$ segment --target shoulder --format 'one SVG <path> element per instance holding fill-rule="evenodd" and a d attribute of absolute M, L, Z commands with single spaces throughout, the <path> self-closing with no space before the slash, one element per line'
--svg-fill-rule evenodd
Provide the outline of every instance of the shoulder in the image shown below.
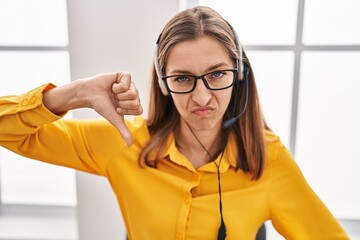
<path fill-rule="evenodd" d="M 137 116 L 132 118 L 126 119 L 126 124 L 128 127 L 133 136 L 134 140 L 134 143 L 137 143 L 143 146 L 150 138 L 150 135 L 148 129 L 147 121 L 141 116 Z"/>
<path fill-rule="evenodd" d="M 147 121 L 141 116 L 134 116 L 136 117 L 126 118 L 125 120 L 126 124 L 130 131 L 131 132 L 134 134 L 140 133 L 141 134 L 148 134 L 148 132 Z"/>
<path fill-rule="evenodd" d="M 130 131 L 134 131 L 134 132 L 138 131 L 147 130 L 147 123 L 145 119 L 141 116 L 135 116 L 130 118 L 130 117 L 125 119 L 127 125 L 130 130 Z"/>
<path fill-rule="evenodd" d="M 94 139 L 98 142 L 101 138 L 101 141 L 105 146 L 107 144 L 112 145 L 112 143 L 121 144 L 118 146 L 126 145 L 118 131 L 110 122 L 103 118 L 96 118 L 94 119 L 72 120 L 59 121 L 60 124 L 63 123 L 70 127 L 75 129 L 79 129 L 88 140 Z M 125 119 L 125 123 L 133 137 L 134 143 L 141 143 L 148 140 L 149 136 L 146 120 L 140 116 L 134 117 Z"/>
<path fill-rule="evenodd" d="M 288 164 L 294 162 L 293 156 L 281 140 L 281 138 L 273 132 L 269 130 L 266 130 L 265 133 L 266 156 L 267 165 L 274 166 L 281 164 Z"/>
<path fill-rule="evenodd" d="M 284 148 L 284 146 L 282 142 L 281 141 L 280 137 L 273 132 L 269 130 L 265 130 L 265 141 L 267 160 L 269 161 L 273 161 L 277 156 L 280 150 Z"/>
<path fill-rule="evenodd" d="M 299 167 L 291 153 L 287 148 L 282 142 L 279 136 L 270 131 L 266 133 L 266 161 L 264 170 L 264 174 L 271 183 L 271 191 L 277 191 L 279 195 L 279 190 L 285 195 L 294 191 L 290 188 L 297 188 L 300 192 L 307 188 L 307 184 L 301 171 Z"/>
<path fill-rule="evenodd" d="M 303 175 L 291 152 L 287 148 L 281 141 L 280 137 L 270 131 L 266 131 L 266 156 L 265 171 L 268 176 L 274 181 L 272 182 L 279 181 L 283 183 L 295 181 L 295 182 L 304 181 L 299 179 L 303 179 Z"/>

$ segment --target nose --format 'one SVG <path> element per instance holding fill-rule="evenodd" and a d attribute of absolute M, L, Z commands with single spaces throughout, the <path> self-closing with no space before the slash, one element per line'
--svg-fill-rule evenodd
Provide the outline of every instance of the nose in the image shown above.
<path fill-rule="evenodd" d="M 206 106 L 210 101 L 212 97 L 212 91 L 207 88 L 202 80 L 203 79 L 197 79 L 197 81 L 196 86 L 194 90 L 191 94 L 191 99 L 195 102 L 200 106 Z"/>

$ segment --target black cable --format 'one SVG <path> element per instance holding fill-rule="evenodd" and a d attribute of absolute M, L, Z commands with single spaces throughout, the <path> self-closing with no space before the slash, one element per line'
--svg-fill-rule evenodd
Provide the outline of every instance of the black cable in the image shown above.
<path fill-rule="evenodd" d="M 226 236 L 227 236 L 226 231 L 226 227 L 223 215 L 222 200 L 221 179 L 220 168 L 221 164 L 225 151 L 226 146 L 229 138 L 230 132 L 229 128 L 225 128 L 226 130 L 226 135 L 223 147 L 222 146 L 221 156 L 218 164 L 216 163 L 214 158 L 207 149 L 201 142 L 192 129 L 187 121 L 184 121 L 197 141 L 206 152 L 208 156 L 209 156 L 211 161 L 213 161 L 217 169 L 218 188 L 219 200 L 220 221 L 220 226 L 218 232 L 218 240 L 225 240 Z M 234 115 L 236 110 L 236 102 L 238 94 L 238 90 L 240 83 L 240 82 L 236 77 L 234 87 L 233 92 L 234 90 L 234 93 L 232 99 L 232 104 L 231 109 L 232 115 Z M 170 93 L 169 98 L 172 103 L 174 107 L 175 105 L 172 98 Z"/>
<path fill-rule="evenodd" d="M 222 154 L 218 165 L 215 161 L 214 162 L 217 168 L 218 187 L 219 201 L 219 206 L 221 222 L 218 232 L 218 240 L 224 240 L 226 237 L 226 226 L 224 220 L 222 208 L 222 197 L 221 182 L 220 175 L 221 177 L 220 170 L 220 165 L 225 151 L 225 147 L 222 151 Z M 230 134 L 227 134 L 227 140 L 229 135 Z"/>
<path fill-rule="evenodd" d="M 221 223 L 218 232 L 218 240 L 225 240 L 226 236 L 226 226 L 224 221 L 222 203 L 222 196 L 220 172 L 220 168 L 221 164 L 225 151 L 225 147 L 226 147 L 229 136 L 230 131 L 227 130 L 226 135 L 226 140 L 224 146 L 222 147 L 221 156 L 218 164 L 216 163 L 214 158 L 207 149 L 201 142 L 194 132 L 193 131 L 189 124 L 185 121 L 191 132 L 195 138 L 201 146 L 206 152 L 210 158 L 211 161 L 213 161 L 217 169 L 218 190 L 219 198 L 219 205 L 220 217 Z"/>

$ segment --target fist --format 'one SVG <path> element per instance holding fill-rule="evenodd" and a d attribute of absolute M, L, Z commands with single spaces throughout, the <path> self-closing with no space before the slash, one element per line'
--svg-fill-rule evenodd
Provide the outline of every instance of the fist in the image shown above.
<path fill-rule="evenodd" d="M 87 86 L 90 102 L 90 107 L 92 108 L 111 123 L 114 127 L 115 126 L 129 147 L 132 143 L 132 136 L 124 121 L 124 115 L 140 115 L 143 111 L 137 89 L 131 79 L 131 75 L 126 72 L 117 72 L 115 73 L 109 73 L 101 74 L 89 79 Z"/>
<path fill-rule="evenodd" d="M 126 72 L 117 73 L 116 79 L 118 80 L 112 85 L 112 93 L 113 91 L 116 107 L 116 112 L 121 115 L 138 115 L 142 114 L 143 110 L 141 105 L 139 96 L 138 91 L 135 86 L 131 79 L 131 75 Z"/>

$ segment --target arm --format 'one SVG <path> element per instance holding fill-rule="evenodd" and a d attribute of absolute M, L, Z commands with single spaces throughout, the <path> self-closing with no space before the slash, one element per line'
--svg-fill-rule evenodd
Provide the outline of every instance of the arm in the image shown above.
<path fill-rule="evenodd" d="M 277 156 L 271 163 L 271 174 L 272 174 L 270 195 L 271 213 L 271 220 L 278 232 L 288 239 L 349 239 L 349 238 L 337 221 L 327 208 L 312 190 L 306 181 L 299 168 L 286 148 L 278 142 L 277 147 L 279 148 Z"/>
<path fill-rule="evenodd" d="M 119 149 L 126 146 L 118 131 L 129 131 L 123 121 L 123 114 L 134 114 L 142 111 L 136 90 L 130 83 L 130 78 L 123 80 L 121 73 L 99 75 L 91 78 L 78 80 L 72 83 L 59 87 L 48 84 L 35 89 L 25 94 L 17 96 L 9 96 L 0 98 L 0 145 L 21 155 L 50 163 L 69 167 L 97 174 L 105 174 L 107 162 L 115 155 L 119 153 Z M 81 121 L 77 120 L 59 120 L 63 112 L 80 107 L 91 107 L 108 119 L 112 117 L 117 121 L 112 120 L 116 128 L 102 119 Z M 125 88 L 121 85 L 129 84 Z M 128 134 L 131 142 L 131 133 Z"/>

